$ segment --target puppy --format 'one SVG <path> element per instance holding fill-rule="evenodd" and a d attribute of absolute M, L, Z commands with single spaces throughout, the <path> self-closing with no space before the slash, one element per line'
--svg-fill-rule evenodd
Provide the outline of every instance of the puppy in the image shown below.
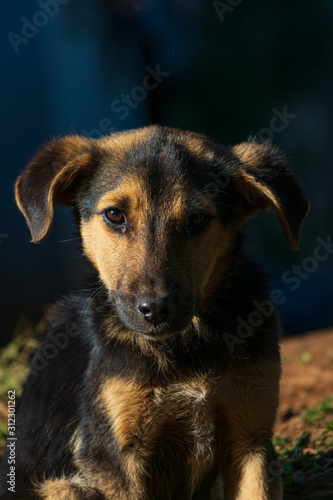
<path fill-rule="evenodd" d="M 300 229 L 309 207 L 295 178 L 281 152 L 268 143 L 247 142 L 231 147 L 216 144 L 202 135 L 163 127 L 151 126 L 94 140 L 79 136 L 69 136 L 51 141 L 38 151 L 16 182 L 16 200 L 29 226 L 34 243 L 45 239 L 51 229 L 55 202 L 73 208 L 82 239 L 82 247 L 94 270 L 83 292 L 62 300 L 46 332 L 40 349 L 34 358 L 18 409 L 16 429 L 15 493 L 8 490 L 9 454 L 3 458 L 1 498 L 59 500 L 282 500 L 280 469 L 271 439 L 278 399 L 280 371 L 279 341 L 280 324 L 261 269 L 242 253 L 242 223 L 259 210 L 274 209 L 290 248 L 298 249 Z M 253 328 L 241 328 L 245 322 Z"/>

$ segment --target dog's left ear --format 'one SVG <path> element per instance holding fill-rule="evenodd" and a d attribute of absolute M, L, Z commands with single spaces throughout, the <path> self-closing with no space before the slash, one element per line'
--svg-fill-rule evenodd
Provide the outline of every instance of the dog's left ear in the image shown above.
<path fill-rule="evenodd" d="M 244 217 L 249 216 L 261 209 L 265 210 L 272 208 L 277 216 L 289 246 L 295 250 L 299 248 L 299 241 L 301 226 L 309 211 L 310 206 L 303 194 L 299 184 L 288 164 L 286 157 L 276 148 L 269 143 L 244 142 L 231 148 L 232 154 L 232 159 L 230 167 L 230 173 L 236 188 L 243 200 L 242 207 L 242 213 Z"/>
<path fill-rule="evenodd" d="M 49 232 L 53 221 L 55 203 L 67 206 L 72 206 L 78 185 L 78 177 L 91 166 L 92 158 L 93 141 L 82 136 L 72 135 L 50 141 L 39 150 L 18 178 L 15 187 L 15 195 L 18 206 L 25 217 L 30 230 L 33 242 L 37 243 L 45 239 Z"/>

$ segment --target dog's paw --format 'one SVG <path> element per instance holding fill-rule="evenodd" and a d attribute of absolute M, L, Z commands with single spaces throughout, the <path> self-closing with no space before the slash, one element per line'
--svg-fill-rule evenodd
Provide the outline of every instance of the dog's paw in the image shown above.
<path fill-rule="evenodd" d="M 65 478 L 52 480 L 48 480 L 41 484 L 37 485 L 36 489 L 39 499 L 44 500 L 102 500 L 102 495 L 97 490 L 86 485 L 82 479 L 76 476 L 72 478 Z"/>

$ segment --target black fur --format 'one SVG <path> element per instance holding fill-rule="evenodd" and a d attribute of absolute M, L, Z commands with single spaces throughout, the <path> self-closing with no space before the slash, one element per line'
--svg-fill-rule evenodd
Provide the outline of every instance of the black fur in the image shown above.
<path fill-rule="evenodd" d="M 33 471 L 36 480 L 75 472 L 68 444 L 79 423 L 83 425 L 84 433 L 83 442 L 88 445 L 81 451 L 102 468 L 105 463 L 110 467 L 118 467 L 118 453 L 117 446 L 102 415 L 93 410 L 92 401 L 98 393 L 100 383 L 107 377 L 120 376 L 124 378 L 139 380 L 144 384 L 161 385 L 188 377 L 213 372 L 218 376 L 231 369 L 237 369 L 237 365 L 247 359 L 254 361 L 262 357 L 278 360 L 278 320 L 275 313 L 265 321 L 255 335 L 235 345 L 235 351 L 231 354 L 222 334 L 227 331 L 237 337 L 234 320 L 237 316 L 247 318 L 253 309 L 253 297 L 260 302 L 267 298 L 265 278 L 259 266 L 239 253 L 237 257 L 238 265 L 231 277 L 227 295 L 222 287 L 213 309 L 217 313 L 204 315 L 205 325 L 199 335 L 191 333 L 184 339 L 180 335 L 158 343 L 158 349 L 167 353 L 172 368 L 162 375 L 154 358 L 143 354 L 136 348 L 119 343 L 116 339 L 106 341 L 102 326 L 104 317 L 116 314 L 108 298 L 106 290 L 102 289 L 96 298 L 90 299 L 88 292 L 70 296 L 64 300 L 53 318 L 41 344 L 41 348 L 32 362 L 32 370 L 25 385 L 18 409 L 16 426 L 17 448 L 16 475 L 18 481 L 16 494 L 9 493 L 5 495 L 7 488 L 4 477 L 8 470 L 6 453 L 3 458 L 1 498 L 29 499 L 27 492 L 31 488 L 29 478 Z M 58 347 L 54 340 L 67 339 L 68 343 L 64 348 Z M 54 359 L 47 359 L 47 355 L 53 356 L 54 349 L 46 349 L 51 345 L 58 350 Z M 185 475 L 180 462 L 177 469 L 181 478 Z M 92 276 L 91 282 L 96 284 L 96 276 Z M 150 498 L 156 499 L 152 490 Z M 178 491 L 180 482 L 174 486 Z M 152 482 L 157 483 L 155 474 Z"/>
<path fill-rule="evenodd" d="M 31 476 L 36 483 L 64 475 L 68 477 L 78 472 L 71 448 L 73 437 L 80 428 L 82 442 L 77 456 L 90 472 L 101 471 L 119 478 L 126 490 L 126 478 L 122 468 L 122 453 L 105 415 L 95 404 L 105 381 L 117 377 L 149 388 L 162 387 L 199 377 L 211 376 L 216 380 L 228 373 L 236 373 L 244 364 L 257 365 L 263 360 L 279 363 L 279 321 L 275 310 L 263 316 L 263 321 L 251 335 L 239 337 L 236 318 L 247 318 L 255 308 L 254 300 L 260 303 L 268 299 L 265 276 L 260 267 L 242 253 L 242 234 L 237 225 L 237 234 L 233 234 L 227 256 L 227 269 L 206 308 L 200 312 L 200 295 L 194 290 L 180 292 L 175 315 L 170 321 L 173 336 L 163 340 L 151 340 L 152 350 L 142 350 L 138 342 L 124 342 L 121 337 L 132 320 L 124 321 L 119 312 L 119 299 L 124 307 L 124 314 L 128 319 L 135 307 L 118 293 L 109 293 L 94 271 L 83 292 L 62 300 L 46 331 L 39 350 L 36 354 L 18 407 L 16 425 L 16 493 L 7 492 L 8 450 L 5 454 L 1 473 L 0 497 L 4 499 L 33 500 L 40 498 L 31 486 Z M 214 153 L 210 161 L 192 151 L 197 135 L 189 135 L 188 145 L 177 143 L 177 134 L 169 129 L 152 128 L 147 137 L 125 154 L 121 151 L 113 156 L 105 153 L 102 141 L 89 144 L 84 140 L 84 155 L 92 154 L 86 170 L 80 170 L 78 185 L 66 180 L 55 192 L 54 200 L 73 206 L 77 220 L 89 221 L 102 194 L 117 186 L 134 167 L 146 184 L 151 201 L 151 213 L 147 222 L 147 240 L 156 253 L 160 250 L 156 242 L 170 236 L 169 247 L 176 247 L 180 238 L 196 238 L 192 234 L 184 236 L 179 229 L 172 238 L 172 227 L 161 227 L 155 222 L 162 205 L 175 184 L 182 184 L 188 198 L 207 185 L 209 170 L 219 174 L 222 167 L 231 180 L 214 198 L 220 224 L 228 228 L 240 215 L 240 207 L 251 214 L 256 208 L 267 208 L 260 195 L 252 199 L 239 190 L 237 176 L 241 163 L 231 149 L 216 145 L 199 136 L 206 148 Z M 174 414 L 172 423 L 179 432 L 179 442 L 168 438 L 168 427 L 161 437 L 153 459 L 148 462 L 145 488 L 147 500 L 208 500 L 208 492 L 219 471 L 216 464 L 205 474 L 193 495 L 189 497 L 183 480 L 187 475 L 187 449 L 181 440 L 182 428 Z M 291 233 L 296 234 L 307 209 L 299 187 L 280 154 L 270 146 L 263 145 L 258 162 L 264 164 L 256 178 L 258 182 L 278 193 L 284 213 L 281 224 Z M 41 161 L 47 171 L 46 150 L 42 150 L 27 169 L 17 189 L 17 196 L 36 240 L 45 238 L 52 220 L 52 212 L 40 207 L 40 193 L 36 195 L 28 175 L 33 171 L 33 182 L 37 183 L 35 171 Z M 59 158 L 54 148 L 61 148 L 61 164 L 56 165 L 57 172 L 70 161 L 76 161 L 73 146 L 67 150 L 64 143 L 53 143 L 48 148 L 55 160 Z M 181 279 L 175 271 L 166 280 L 168 289 L 182 288 Z M 200 325 L 197 329 L 190 322 L 195 310 L 200 317 Z M 50 187 L 54 173 L 47 172 L 42 185 Z M 168 366 L 162 370 L 156 352 L 168 359 Z M 24 198 L 24 189 L 33 200 L 33 209 Z M 111 335 L 106 323 L 111 321 L 117 334 Z M 91 499 L 104 499 L 103 494 L 97 492 Z M 101 166 L 107 155 L 108 161 L 107 171 Z M 168 261 L 166 265 L 172 270 L 175 261 Z M 162 470 L 172 464 L 172 470 Z M 136 323 L 133 319 L 133 336 Z"/>

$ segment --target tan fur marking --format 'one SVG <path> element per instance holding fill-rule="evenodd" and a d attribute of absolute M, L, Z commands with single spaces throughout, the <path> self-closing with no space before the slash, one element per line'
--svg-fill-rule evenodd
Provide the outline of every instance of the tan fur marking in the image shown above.
<path fill-rule="evenodd" d="M 15 185 L 15 198 L 17 205 L 21 212 L 24 216 L 27 222 L 29 229 L 31 229 L 30 224 L 25 211 L 21 202 L 21 196 L 19 192 L 19 186 L 21 181 L 22 175 L 20 175 L 17 179 Z"/>
<path fill-rule="evenodd" d="M 125 131 L 121 133 L 112 134 L 109 136 L 102 137 L 98 142 L 103 148 L 110 151 L 113 156 L 116 151 L 116 154 L 126 153 L 141 142 L 145 141 L 150 139 L 150 131 L 155 127 L 154 126 L 150 127 L 147 127 L 140 129 Z"/>
<path fill-rule="evenodd" d="M 276 214 L 285 234 L 286 239 L 291 248 L 295 249 L 299 248 L 297 244 L 295 246 L 295 239 L 290 230 L 289 225 L 282 207 L 279 200 L 271 190 L 257 181 L 247 172 L 241 171 L 240 173 L 241 177 L 245 180 L 246 184 L 242 186 L 242 191 L 245 197 L 251 202 L 252 202 L 257 209 L 269 209 L 271 204 Z M 261 201 L 259 197 L 263 198 Z"/>
<path fill-rule="evenodd" d="M 267 458 L 270 452 L 270 441 L 278 400 L 278 389 L 280 374 L 280 363 L 262 360 L 256 366 L 245 363 L 244 370 L 240 367 L 237 373 L 230 373 L 228 377 L 222 378 L 218 388 L 220 396 L 220 411 L 226 423 L 227 429 L 227 439 L 224 438 L 227 456 L 226 471 L 226 478 L 227 490 L 231 496 L 241 500 L 249 498 L 257 500 L 267 500 L 272 498 L 280 500 L 279 496 L 273 497 L 267 496 L 269 487 L 267 481 Z M 225 433 L 224 425 L 220 432 Z M 274 491 L 280 491 L 278 485 Z M 221 435 L 218 439 L 223 439 Z M 249 490 L 253 496 L 249 495 Z"/>
<path fill-rule="evenodd" d="M 215 457 L 214 424 L 213 410 L 215 401 L 215 397 L 212 390 L 213 384 L 208 375 L 198 378 L 190 379 L 180 383 L 172 384 L 165 388 L 156 388 L 154 392 L 156 405 L 162 410 L 166 407 L 170 411 L 179 418 L 183 418 L 186 423 L 184 430 L 188 435 L 187 439 L 189 443 L 192 441 L 188 456 L 188 462 L 190 469 L 190 473 L 188 485 L 189 497 L 191 497 L 203 477 L 212 467 Z"/>
<path fill-rule="evenodd" d="M 81 222 L 81 231 L 84 251 L 99 272 L 101 278 L 107 287 L 109 291 L 117 290 L 117 285 L 120 274 L 122 270 L 122 263 L 126 262 L 128 265 L 134 261 L 133 267 L 141 268 L 138 261 L 139 257 L 138 255 L 130 251 L 130 246 L 128 240 L 122 237 L 107 226 L 101 215 L 96 214 L 87 222 Z"/>
<path fill-rule="evenodd" d="M 184 218 L 184 198 L 180 193 L 176 194 L 176 192 L 171 206 L 169 206 L 166 210 L 170 218 L 174 219 L 176 221 L 182 222 Z"/>
<path fill-rule="evenodd" d="M 192 320 L 192 324 L 194 328 L 194 330 L 198 333 L 199 333 L 200 323 L 200 318 L 198 316 L 194 316 Z"/>
<path fill-rule="evenodd" d="M 81 170 L 90 166 L 91 161 L 91 157 L 90 153 L 83 153 L 75 158 L 65 165 L 53 179 L 48 192 L 48 201 L 50 209 L 52 208 L 51 212 L 53 217 L 54 209 L 54 198 L 56 190 L 59 189 L 59 185 L 64 190 L 71 184 L 77 175 Z"/>
<path fill-rule="evenodd" d="M 150 397 L 152 393 L 151 389 L 146 389 L 134 382 L 114 378 L 106 381 L 99 396 L 95 402 L 106 414 L 119 446 L 123 453 L 122 462 L 129 485 L 129 488 L 139 493 L 143 487 L 143 476 L 145 472 L 145 459 L 150 452 L 141 444 L 136 443 L 136 440 L 142 437 L 141 427 L 144 425 L 142 419 L 144 415 L 148 410 Z"/>
<path fill-rule="evenodd" d="M 133 280 L 136 275 L 140 276 L 144 258 L 147 252 L 146 243 L 144 237 L 140 235 L 142 229 L 144 214 L 149 211 L 149 206 L 145 190 L 142 187 L 140 182 L 135 177 L 129 177 L 117 188 L 105 194 L 99 201 L 96 211 L 101 212 L 114 205 L 122 209 L 122 202 L 125 198 L 130 200 L 130 206 L 129 211 L 126 215 L 131 221 L 132 230 L 136 233 L 135 241 L 130 242 L 125 234 L 123 238 L 106 225 L 102 215 L 96 214 L 87 222 L 82 221 L 81 226 L 81 231 L 84 251 L 98 270 L 101 278 L 107 287 L 109 291 L 116 290 L 120 274 L 123 270 L 123 263 L 125 263 L 128 269 L 133 269 L 133 272 L 128 271 L 128 275 Z"/>
<path fill-rule="evenodd" d="M 152 459 L 156 444 L 163 435 L 164 422 L 177 417 L 177 423 L 175 429 L 179 429 L 179 422 L 183 422 L 184 430 L 184 435 L 173 434 L 172 427 L 168 430 L 170 439 L 175 439 L 188 445 L 188 463 L 190 470 L 188 487 L 190 496 L 194 492 L 206 472 L 212 467 L 215 455 L 213 406 L 214 398 L 211 391 L 209 376 L 172 384 L 165 387 L 145 388 L 133 382 L 114 378 L 106 381 L 100 395 L 97 399 L 96 403 L 106 414 L 119 445 L 124 454 L 122 460 L 128 477 L 131 483 L 138 485 L 146 468 L 146 464 Z"/>
<path fill-rule="evenodd" d="M 70 440 L 69 444 L 69 448 L 74 457 L 74 461 L 78 459 L 78 457 L 82 444 L 82 432 L 80 427 L 77 427 Z"/>
<path fill-rule="evenodd" d="M 281 207 L 280 203 L 278 199 L 270 189 L 263 185 L 259 182 L 251 175 L 245 171 L 241 171 L 240 174 L 243 179 L 247 183 L 243 187 L 242 191 L 245 196 L 251 201 L 255 200 L 258 196 L 263 196 L 272 203 L 275 208 L 281 213 Z M 251 193 L 251 187 L 253 188 Z M 268 203 L 266 207 L 268 209 Z"/>
<path fill-rule="evenodd" d="M 262 156 L 261 151 L 261 145 L 257 144 L 253 142 L 243 142 L 239 144 L 232 147 L 233 151 L 240 161 L 249 168 L 255 171 L 258 170 L 258 163 Z"/>
<path fill-rule="evenodd" d="M 126 381 L 116 378 L 112 378 L 105 382 L 98 400 L 105 409 L 110 424 L 120 447 L 125 448 L 131 444 L 135 436 L 139 431 L 139 425 L 141 416 L 145 409 L 150 396 L 152 395 L 152 390 L 144 388 L 133 381 Z"/>
<path fill-rule="evenodd" d="M 80 476 L 74 476 L 68 479 L 64 478 L 53 480 L 48 480 L 42 484 L 36 485 L 36 489 L 41 499 L 46 500 L 93 500 L 96 493 L 96 490 L 87 485 Z"/>
<path fill-rule="evenodd" d="M 130 210 L 131 214 L 139 211 L 143 212 L 150 208 L 149 207 L 146 190 L 139 179 L 134 176 L 129 176 L 122 182 L 120 186 L 102 196 L 97 205 L 97 211 L 101 211 L 113 205 L 120 205 L 121 209 L 122 200 L 127 197 L 131 202 Z"/>
<path fill-rule="evenodd" d="M 202 377 L 201 379 L 197 378 L 180 384 L 176 384 L 172 387 L 171 392 L 167 390 L 164 396 L 166 401 L 170 400 L 174 408 L 175 414 L 188 420 L 189 424 L 188 432 L 193 441 L 193 446 L 188 456 L 188 461 L 190 468 L 190 473 L 188 486 L 190 497 L 192 496 L 195 490 L 205 474 L 212 467 L 215 456 L 214 427 L 214 420 L 212 411 L 214 398 L 211 395 L 212 389 L 209 381 L 209 377 Z M 163 398 L 163 390 L 162 394 L 155 390 L 155 397 L 157 401 Z"/>
<path fill-rule="evenodd" d="M 265 470 L 265 466 L 266 466 L 264 457 L 259 453 L 255 454 L 248 454 L 241 465 L 242 474 L 241 474 L 237 498 L 240 500 L 246 500 L 250 498 L 252 500 L 268 500 L 268 491 L 264 484 Z"/>

